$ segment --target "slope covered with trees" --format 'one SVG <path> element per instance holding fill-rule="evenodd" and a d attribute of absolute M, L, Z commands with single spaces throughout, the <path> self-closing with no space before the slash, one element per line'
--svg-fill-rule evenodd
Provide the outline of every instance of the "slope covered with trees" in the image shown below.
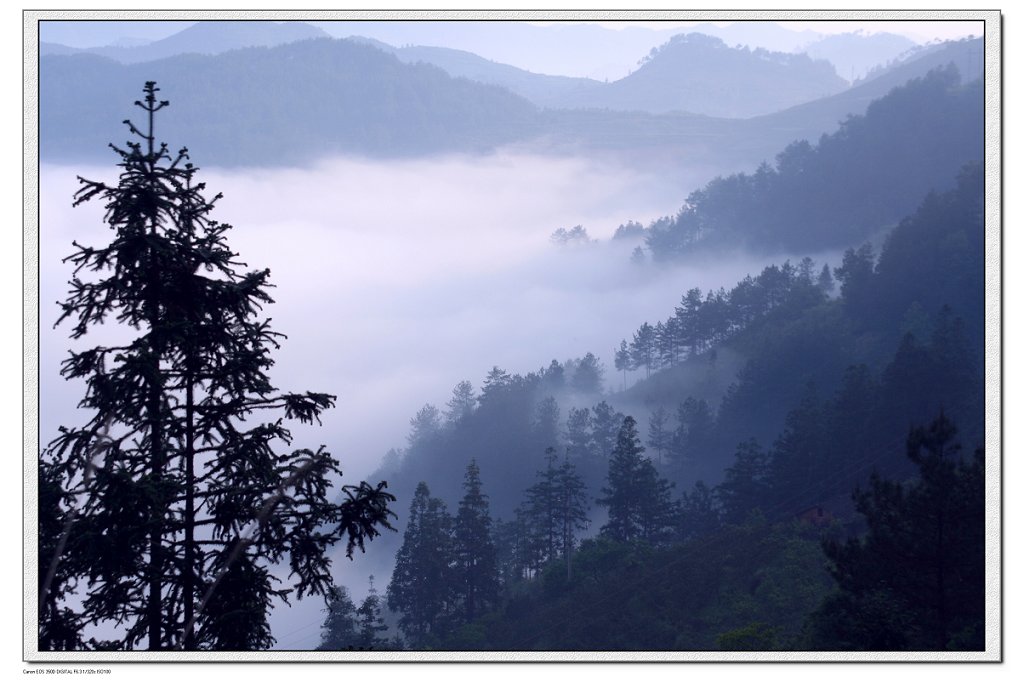
<path fill-rule="evenodd" d="M 767 268 L 728 291 L 687 291 L 670 321 L 646 324 L 621 346 L 621 370 L 642 373 L 628 392 L 606 395 L 590 361 L 556 363 L 523 377 L 492 370 L 477 401 L 468 382 L 457 388 L 443 422 L 439 410 L 424 408 L 417 417 L 409 447 L 387 473 L 401 490 L 417 479 L 442 483 L 471 459 L 486 479 L 497 480 L 494 531 L 500 598 L 490 613 L 449 622 L 423 645 L 432 648 L 590 649 L 981 648 L 983 634 L 980 461 L 963 459 L 950 434 L 954 423 L 965 452 L 984 445 L 984 417 L 981 355 L 984 339 L 983 176 L 977 163 L 963 167 L 952 190 L 932 194 L 888 235 L 877 257 L 869 246 L 848 249 L 837 267 L 818 267 L 809 259 Z M 943 513 L 960 559 L 948 565 L 937 560 L 933 543 L 908 540 L 937 513 Z M 874 575 L 896 570 L 884 552 L 903 552 L 924 571 L 919 582 L 895 585 L 893 595 L 877 593 Z M 742 358 L 740 371 L 719 401 L 702 397 L 701 381 L 727 356 Z M 886 616 L 884 632 L 871 640 L 872 622 Z M 579 483 L 557 483 L 560 468 Z M 895 511 L 906 523 L 886 531 Z M 569 502 L 581 514 L 558 514 Z M 560 541 L 558 528 L 579 528 Z M 935 588 L 935 575 L 955 582 Z M 894 606 L 883 614 L 876 610 L 892 598 Z M 942 415 L 929 432 L 920 429 Z"/>
<path fill-rule="evenodd" d="M 872 103 L 864 115 L 848 118 L 835 133 L 822 136 L 815 146 L 805 141 L 794 142 L 776 156 L 775 165 L 763 164 L 754 172 L 721 177 L 692 193 L 676 216 L 652 224 L 646 241 L 655 258 L 669 260 L 703 248 L 747 248 L 766 252 L 805 253 L 845 247 L 876 235 L 910 212 L 930 190 L 948 188 L 958 169 L 967 163 L 981 161 L 984 110 L 980 80 L 962 86 L 956 69 L 948 68 L 930 72 Z"/>

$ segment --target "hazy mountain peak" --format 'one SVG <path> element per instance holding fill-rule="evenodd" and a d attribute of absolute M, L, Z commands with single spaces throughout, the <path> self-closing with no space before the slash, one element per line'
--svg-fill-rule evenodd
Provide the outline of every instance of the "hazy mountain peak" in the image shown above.
<path fill-rule="evenodd" d="M 91 48 L 84 51 L 109 57 L 123 63 L 146 62 L 188 53 L 212 55 L 236 49 L 251 47 L 270 47 L 308 39 L 330 37 L 323 30 L 309 24 L 298 22 L 248 21 L 199 21 L 172 35 L 162 39 L 141 44 L 117 44 L 99 48 Z M 52 48 L 49 53 L 67 53 Z"/>
<path fill-rule="evenodd" d="M 779 110 L 841 91 L 847 86 L 829 62 L 812 60 L 808 55 L 769 51 L 763 48 L 730 47 L 719 38 L 698 33 L 687 33 L 674 36 L 664 44 L 651 50 L 636 72 L 610 85 L 601 95 L 605 101 L 592 101 L 587 105 L 621 109 L 614 102 L 627 102 L 634 108 L 655 112 L 681 111 L 732 118 L 744 118 Z"/>
<path fill-rule="evenodd" d="M 803 50 L 813 58 L 826 59 L 835 65 L 837 72 L 852 80 L 862 77 L 874 68 L 885 64 L 914 48 L 917 44 L 906 36 L 889 33 L 874 33 L 870 34 L 860 31 L 827 36 L 807 45 Z"/>

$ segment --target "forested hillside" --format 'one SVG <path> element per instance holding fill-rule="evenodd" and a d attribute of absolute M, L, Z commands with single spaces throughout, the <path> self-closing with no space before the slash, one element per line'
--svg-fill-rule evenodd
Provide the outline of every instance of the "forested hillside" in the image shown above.
<path fill-rule="evenodd" d="M 864 115 L 847 118 L 836 133 L 822 136 L 814 145 L 804 139 L 791 144 L 776 156 L 774 165 L 762 164 L 753 174 L 741 173 L 716 179 L 705 188 L 692 192 L 677 216 L 653 224 L 646 242 L 656 259 L 667 260 L 710 248 L 740 248 L 779 253 L 804 253 L 844 247 L 880 233 L 909 212 L 931 190 L 949 188 L 958 168 L 981 158 L 984 112 L 980 80 L 962 85 L 956 67 L 948 67 L 914 80 L 872 103 Z"/>
<path fill-rule="evenodd" d="M 980 611 L 981 585 L 980 468 L 984 421 L 981 366 L 983 266 L 982 175 L 977 164 L 963 168 L 952 191 L 931 195 L 891 232 L 877 259 L 868 245 L 848 251 L 834 273 L 809 261 L 770 267 L 727 292 L 686 292 L 681 305 L 646 346 L 642 329 L 623 345 L 618 367 L 645 374 L 627 393 L 604 394 L 600 364 L 592 355 L 522 376 L 492 369 L 478 397 L 468 382 L 459 383 L 443 412 L 428 404 L 414 417 L 408 447 L 380 472 L 413 507 L 405 518 L 399 569 L 408 561 L 434 577 L 424 585 L 404 584 L 396 567 L 387 602 L 401 615 L 402 640 L 379 640 L 376 647 L 503 649 L 643 649 L 902 648 L 912 641 L 927 648 L 977 648 L 985 631 Z M 934 500 L 937 485 L 946 485 L 965 523 L 955 564 L 937 568 L 927 548 L 909 549 L 902 562 L 920 562 L 919 571 L 962 571 L 967 584 L 950 599 L 950 612 L 921 630 L 899 632 L 896 619 L 871 636 L 856 629 L 873 625 L 863 571 L 895 570 L 863 558 L 890 549 L 857 539 L 867 515 L 871 533 L 883 532 L 873 519 L 905 480 L 907 500 Z M 917 584 L 895 585 L 893 618 L 936 618 Z M 717 358 L 731 355 L 744 358 L 738 375 L 718 403 L 700 397 L 715 380 Z M 484 553 L 473 566 L 490 566 L 470 583 L 490 586 L 467 613 L 463 546 Z M 467 543 L 459 528 L 469 496 L 487 542 Z M 902 523 L 927 524 L 928 507 L 910 507 Z M 909 251 L 926 233 L 929 246 Z"/>

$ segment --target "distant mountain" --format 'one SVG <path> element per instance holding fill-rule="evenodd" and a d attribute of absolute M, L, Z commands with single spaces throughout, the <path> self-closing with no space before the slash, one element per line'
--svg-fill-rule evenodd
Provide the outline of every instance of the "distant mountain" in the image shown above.
<path fill-rule="evenodd" d="M 236 49 L 251 47 L 268 47 L 303 40 L 327 37 L 325 32 L 309 24 L 297 22 L 249 21 L 200 21 L 179 32 L 160 40 L 134 45 L 114 45 L 103 47 L 83 49 L 68 48 L 62 45 L 48 44 L 45 49 L 41 49 L 41 55 L 56 54 L 87 53 L 107 57 L 123 63 L 140 63 L 189 53 L 212 55 Z"/>
<path fill-rule="evenodd" d="M 197 163 L 223 165 L 288 165 L 342 153 L 386 157 L 487 150 L 504 144 L 542 153 L 593 153 L 652 172 L 677 173 L 684 167 L 704 169 L 710 176 L 750 169 L 775 155 L 794 139 L 816 140 L 824 133 L 835 131 L 847 115 L 863 113 L 871 101 L 938 65 L 954 62 L 965 75 L 980 68 L 979 41 L 952 43 L 942 49 L 836 95 L 766 116 L 734 120 L 682 113 L 659 114 L 623 111 L 541 109 L 504 89 L 449 76 L 439 68 L 424 64 L 406 64 L 374 47 L 349 41 L 322 39 L 269 48 L 238 50 L 217 56 L 186 55 L 143 64 L 125 65 L 90 54 L 43 56 L 40 61 L 40 154 L 45 161 L 109 160 L 106 143 L 127 140 L 123 124 L 144 80 L 157 80 L 175 113 L 165 117 L 161 137 L 175 144 L 187 143 L 198 153 Z M 479 64 L 469 55 L 467 65 Z"/>
<path fill-rule="evenodd" d="M 763 49 L 731 48 L 718 38 L 693 33 L 674 36 L 667 44 L 653 50 L 637 71 L 602 88 L 564 98 L 560 105 L 564 108 L 600 108 L 649 111 L 655 113 L 682 111 L 726 118 L 743 118 L 769 113 L 839 92 L 847 86 L 828 62 L 811 60 L 807 55 L 772 52 Z"/>
<path fill-rule="evenodd" d="M 777 147 L 789 140 L 801 138 L 814 141 L 821 135 L 835 130 L 841 120 L 848 116 L 864 113 L 872 101 L 882 97 L 896 87 L 923 76 L 933 69 L 952 64 L 956 66 L 963 81 L 968 82 L 981 77 L 983 62 L 983 47 L 980 39 L 946 42 L 934 49 L 920 51 L 920 56 L 891 67 L 870 80 L 866 80 L 843 92 L 766 116 L 751 119 L 747 123 L 755 133 Z"/>
<path fill-rule="evenodd" d="M 593 24 L 553 23 L 544 26 L 515 21 L 349 21 L 345 22 L 313 22 L 336 38 L 366 36 L 397 47 L 404 47 L 412 45 L 449 48 L 473 53 L 487 59 L 535 73 L 589 78 L 599 80 L 620 78 L 626 75 L 650 49 L 664 42 L 679 29 L 656 30 L 633 26 L 617 30 Z"/>
<path fill-rule="evenodd" d="M 675 111 L 727 118 L 741 118 L 773 112 L 844 89 L 846 84 L 825 61 L 815 62 L 805 56 L 728 47 L 719 39 L 698 34 L 677 35 L 667 43 L 652 50 L 639 70 L 615 82 L 537 74 L 487 60 L 472 53 L 440 47 L 411 46 L 395 48 L 376 40 L 364 39 L 410 63 L 424 62 L 436 65 L 451 75 L 502 86 L 526 98 L 541 108 L 558 109 L 601 109 L 655 113 Z"/>
<path fill-rule="evenodd" d="M 491 61 L 470 52 L 441 47 L 411 46 L 396 48 L 377 40 L 366 38 L 351 38 L 357 41 L 364 41 L 396 56 L 404 62 L 413 64 L 422 62 L 437 66 L 452 76 L 503 87 L 527 99 L 542 108 L 558 107 L 565 101 L 584 93 L 592 92 L 606 85 L 602 82 L 586 78 L 537 74 L 512 66 Z"/>
<path fill-rule="evenodd" d="M 691 27 L 652 28 L 648 25 L 627 24 L 625 28 L 567 22 L 554 22 L 542 25 L 505 21 L 424 21 L 402 22 L 379 21 L 313 22 L 335 37 L 365 36 L 399 47 L 414 45 L 444 47 L 471 52 L 489 60 L 510 65 L 535 73 L 589 78 L 600 81 L 621 79 L 637 68 L 638 62 L 654 48 L 680 33 L 699 32 L 721 38 L 730 45 L 744 45 L 782 51 L 796 51 L 801 46 L 820 38 L 821 34 L 810 31 L 794 31 L 773 22 L 755 21 L 733 22 L 723 26 L 705 22 Z"/>
<path fill-rule="evenodd" d="M 825 37 L 806 46 L 802 51 L 815 59 L 824 59 L 832 63 L 840 76 L 852 81 L 864 77 L 871 69 L 884 64 L 915 47 L 917 43 L 904 36 L 888 33 L 867 34 L 859 33 L 844 33 Z"/>
<path fill-rule="evenodd" d="M 982 83 L 976 79 L 964 85 L 955 66 L 945 66 L 895 89 L 869 105 L 865 114 L 848 117 L 836 132 L 821 137 L 814 146 L 805 140 L 794 141 L 776 156 L 774 164 L 762 164 L 753 175 L 742 173 L 715 180 L 688 197 L 684 209 L 649 232 L 646 244 L 657 258 L 668 260 L 707 248 L 734 248 L 741 246 L 769 253 L 811 253 L 844 248 L 867 240 L 911 211 L 930 192 L 948 189 L 964 165 L 982 162 L 984 151 L 984 101 Z"/>
<path fill-rule="evenodd" d="M 44 42 L 42 40 L 39 44 L 39 52 L 40 56 L 55 55 L 69 55 L 84 52 L 81 49 L 67 46 L 57 43 Z"/>
<path fill-rule="evenodd" d="M 794 53 L 804 51 L 802 47 L 823 37 L 821 33 L 810 30 L 792 30 L 773 22 L 761 21 L 738 21 L 722 26 L 712 23 L 702 23 L 687 28 L 686 32 L 701 33 L 721 39 L 730 46 L 748 46 L 752 48 L 760 47 L 768 50 Z"/>
<path fill-rule="evenodd" d="M 479 151 L 536 135 L 537 111 L 529 102 L 500 88 L 452 78 L 434 66 L 405 64 L 375 48 L 341 40 L 322 39 L 297 42 L 276 47 L 235 50 L 216 56 L 184 55 L 143 64 L 123 64 L 95 55 L 45 56 L 40 59 L 40 153 L 44 160 L 74 160 L 108 158 L 107 143 L 122 143 L 129 136 L 120 121 L 133 115 L 132 106 L 146 80 L 155 80 L 173 107 L 173 115 L 163 116 L 159 138 L 175 145 L 186 143 L 197 151 L 197 163 L 223 165 L 288 165 L 340 153 L 380 156 L 408 156 L 438 152 Z"/>

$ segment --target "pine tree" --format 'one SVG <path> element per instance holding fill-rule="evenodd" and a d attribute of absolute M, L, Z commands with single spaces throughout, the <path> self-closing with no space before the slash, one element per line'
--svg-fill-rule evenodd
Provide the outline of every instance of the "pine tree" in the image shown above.
<path fill-rule="evenodd" d="M 357 610 L 345 586 L 335 585 L 327 609 L 327 616 L 321 628 L 321 643 L 316 649 L 330 651 L 348 650 L 358 648 L 359 632 L 359 626 L 357 618 Z"/>
<path fill-rule="evenodd" d="M 715 490 L 721 506 L 723 520 L 732 523 L 741 523 L 752 510 L 765 508 L 768 503 L 769 488 L 767 480 L 768 474 L 768 457 L 756 441 L 752 439 L 738 444 L 733 465 L 726 469 L 724 480 Z"/>
<path fill-rule="evenodd" d="M 496 555 L 491 532 L 492 524 L 487 497 L 482 491 L 479 466 L 472 460 L 467 467 L 463 486 L 465 493 L 460 503 L 453 530 L 454 580 L 464 622 L 470 622 L 488 607 L 494 604 L 498 591 L 498 575 Z"/>
<path fill-rule="evenodd" d="M 578 532 L 586 530 L 589 526 L 589 504 L 583 479 L 577 474 L 575 465 L 566 457 L 558 469 L 555 481 L 558 505 L 557 518 L 561 526 L 560 553 L 566 560 L 568 580 L 572 578 L 572 555 L 575 549 Z"/>
<path fill-rule="evenodd" d="M 389 645 L 387 638 L 381 637 L 381 633 L 386 632 L 388 628 L 383 619 L 382 608 L 382 601 L 374 585 L 374 578 L 371 574 L 369 578 L 369 587 L 368 594 L 356 611 L 358 627 L 357 647 L 363 650 L 375 650 L 384 648 Z"/>
<path fill-rule="evenodd" d="M 472 384 L 467 380 L 459 382 L 453 390 L 452 398 L 447 403 L 447 409 L 445 413 L 445 423 L 449 426 L 453 426 L 462 422 L 473 413 L 477 401 Z"/>
<path fill-rule="evenodd" d="M 624 415 L 614 410 L 606 401 L 602 401 L 593 407 L 591 421 L 593 449 L 594 454 L 604 462 L 608 459 L 616 445 L 619 431 L 623 423 Z"/>
<path fill-rule="evenodd" d="M 571 386 L 574 391 L 585 394 L 596 394 L 601 392 L 602 388 L 604 371 L 599 359 L 589 351 L 578 363 L 572 377 Z"/>
<path fill-rule="evenodd" d="M 555 448 L 547 448 L 545 453 L 546 467 L 536 473 L 537 482 L 526 490 L 524 503 L 517 512 L 522 521 L 532 560 L 532 569 L 537 570 L 547 563 L 560 558 L 568 558 L 575 547 L 578 532 L 587 528 L 589 524 L 585 485 L 568 457 L 559 465 Z"/>
<path fill-rule="evenodd" d="M 615 369 L 623 372 L 623 390 L 626 390 L 626 373 L 634 368 L 628 344 L 625 340 L 622 340 L 619 348 L 615 351 L 614 360 Z"/>
<path fill-rule="evenodd" d="M 550 446 L 558 443 L 560 411 L 557 401 L 549 395 L 539 402 L 535 410 L 535 414 L 531 429 L 534 440 L 542 447 Z"/>
<path fill-rule="evenodd" d="M 570 408 L 566 424 L 566 445 L 568 455 L 577 460 L 589 460 L 593 454 L 593 438 L 590 430 L 591 422 L 591 416 L 589 408 Z"/>
<path fill-rule="evenodd" d="M 402 544 L 396 556 L 395 566 L 387 592 L 388 607 L 401 613 L 399 625 L 412 646 L 421 646 L 445 628 L 451 615 L 453 602 L 452 583 L 453 550 L 451 540 L 452 520 L 443 501 L 432 497 L 426 484 L 422 482 L 417 486 L 411 505 Z"/>
<path fill-rule="evenodd" d="M 826 601 L 812 619 L 818 647 L 879 650 L 983 650 L 985 627 L 985 503 L 983 454 L 979 448 L 972 458 L 961 458 L 954 425 L 942 414 L 926 428 L 913 428 L 907 440 L 907 456 L 919 471 L 915 481 L 903 484 L 872 475 L 869 490 L 857 490 L 854 495 L 858 511 L 865 516 L 868 530 L 865 536 L 824 544 L 839 591 Z"/>
<path fill-rule="evenodd" d="M 337 461 L 323 448 L 278 452 L 292 441 L 285 419 L 311 423 L 335 401 L 326 393 L 281 393 L 266 376 L 282 336 L 257 317 L 269 298 L 269 269 L 243 273 L 225 238 L 230 226 L 210 218 L 220 194 L 209 200 L 185 149 L 173 156 L 155 140 L 154 119 L 169 102 L 157 100 L 157 85 L 148 81 L 139 105 L 147 117 L 142 128 L 126 122 L 135 140 L 115 150 L 121 170 L 117 186 L 81 178 L 74 204 L 102 199 L 114 240 L 104 247 L 76 246 L 68 261 L 76 267 L 58 324 L 69 321 L 73 340 L 102 324 L 121 326 L 128 341 L 73 352 L 63 364 L 64 377 L 84 380 L 88 390 L 78 406 L 91 415 L 84 427 L 63 427 L 41 456 L 40 473 L 51 494 L 39 522 L 52 531 L 54 514 L 62 528 L 59 538 L 42 537 L 40 649 L 85 644 L 67 633 L 91 625 L 115 624 L 119 639 L 103 646 L 161 648 L 261 649 L 274 644 L 266 617 L 274 599 L 332 594 L 329 549 L 346 536 L 348 554 L 388 526 L 390 496 L 381 485 L 345 486 L 342 504 L 327 503 L 330 479 L 340 475 Z M 276 587 L 270 568 L 287 560 L 290 587 Z M 83 597 L 78 608 L 66 597 L 76 582 Z M 263 424 L 254 416 L 276 413 L 282 415 Z"/>
<path fill-rule="evenodd" d="M 437 439 L 441 432 L 441 419 L 439 410 L 433 405 L 428 403 L 423 406 L 410 421 L 410 432 L 408 438 L 409 448 L 428 447 Z"/>
<path fill-rule="evenodd" d="M 671 484 L 659 477 L 652 463 L 643 455 L 644 449 L 641 445 L 634 418 L 627 416 L 624 420 L 609 462 L 608 477 L 608 486 L 602 489 L 603 498 L 596 500 L 598 504 L 608 507 L 608 520 L 601 530 L 601 534 L 620 542 L 646 541 L 652 543 L 663 542 L 669 538 L 677 517 L 677 508 L 671 499 Z"/>
<path fill-rule="evenodd" d="M 558 514 L 556 452 L 552 446 L 545 450 L 546 467 L 537 472 L 537 481 L 525 491 L 525 500 L 519 511 L 524 522 L 527 533 L 527 541 L 530 547 L 529 553 L 535 562 L 534 569 L 539 568 L 556 557 L 558 552 L 558 540 L 561 529 L 557 519 Z"/>
<path fill-rule="evenodd" d="M 705 400 L 699 400 L 689 397 L 677 407 L 677 427 L 666 440 L 666 447 L 671 471 L 676 481 L 681 480 L 687 475 L 713 475 L 709 454 L 713 437 L 714 419 Z"/>
<path fill-rule="evenodd" d="M 629 348 L 630 356 L 632 365 L 638 368 L 643 367 L 646 371 L 646 377 L 649 378 L 652 370 L 657 368 L 656 360 L 658 356 L 656 329 L 645 321 L 634 335 L 633 340 Z"/>
<path fill-rule="evenodd" d="M 672 433 L 668 428 L 668 417 L 667 412 L 664 407 L 658 407 L 652 413 L 649 419 L 649 424 L 647 445 L 651 447 L 657 453 L 659 464 L 662 462 L 663 455 L 670 448 L 672 437 Z"/>

